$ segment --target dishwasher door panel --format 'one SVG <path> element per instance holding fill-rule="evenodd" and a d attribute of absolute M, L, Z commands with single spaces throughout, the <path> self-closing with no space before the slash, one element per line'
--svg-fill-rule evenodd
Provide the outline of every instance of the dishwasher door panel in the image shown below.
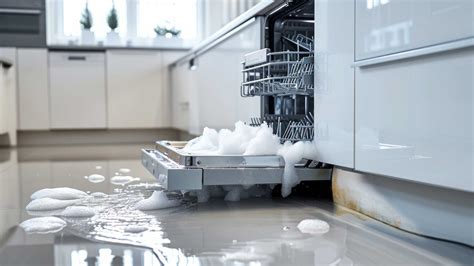
<path fill-rule="evenodd" d="M 106 99 L 105 76 L 105 57 L 104 53 L 80 53 L 52 52 L 49 55 L 50 73 L 50 95 L 51 129 L 83 129 L 106 128 Z"/>

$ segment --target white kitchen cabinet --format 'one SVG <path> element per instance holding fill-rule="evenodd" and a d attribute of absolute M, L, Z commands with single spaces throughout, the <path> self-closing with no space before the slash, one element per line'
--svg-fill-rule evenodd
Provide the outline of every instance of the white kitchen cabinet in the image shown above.
<path fill-rule="evenodd" d="M 18 72 L 18 129 L 23 130 L 46 130 L 50 128 L 49 111 L 49 95 L 48 72 L 48 54 L 47 49 L 25 49 L 21 48 L 17 50 Z"/>
<path fill-rule="evenodd" d="M 107 50 L 107 86 L 108 108 L 108 127 L 112 129 L 121 128 L 153 128 L 166 127 L 167 123 L 166 98 L 163 69 L 167 67 L 163 63 L 163 52 L 157 51 Z"/>
<path fill-rule="evenodd" d="M 164 51 L 162 54 L 162 74 L 163 98 L 162 102 L 163 126 L 166 127 L 172 127 L 172 89 L 170 65 L 181 57 L 185 55 L 186 51 Z"/>
<path fill-rule="evenodd" d="M 50 98 L 50 128 L 55 129 L 83 129 L 106 128 L 106 97 L 105 74 L 105 54 L 101 52 L 49 52 Z"/>
<path fill-rule="evenodd" d="M 433 0 L 412 1 L 402 0 L 356 0 L 356 28 L 356 59 L 358 60 L 405 51 L 458 40 L 474 36 L 474 0 L 451 0 L 447 1 Z"/>
<path fill-rule="evenodd" d="M 358 67 L 356 73 L 355 121 L 356 125 L 355 168 L 361 171 L 395 177 L 467 191 L 474 191 L 474 114 L 473 110 L 474 100 L 474 47 L 381 64 Z"/>
<path fill-rule="evenodd" d="M 0 67 L 0 135 L 3 135 L 0 141 L 0 145 L 15 146 L 17 141 L 17 103 L 16 99 L 17 91 L 16 73 L 17 69 L 16 54 L 16 48 L 10 47 L 0 48 L 0 55 L 1 61 L 7 62 L 7 64 L 1 64 Z"/>
<path fill-rule="evenodd" d="M 354 49 L 353 43 L 346 40 L 354 38 L 354 1 L 348 0 L 334 1 L 324 0 L 315 2 L 315 16 L 318 20 L 315 24 L 315 73 L 315 90 L 314 103 L 315 123 L 315 139 L 318 149 L 318 160 L 324 162 L 351 168 L 354 168 L 354 69 L 352 68 Z"/>
<path fill-rule="evenodd" d="M 171 96 L 172 126 L 177 129 L 184 131 L 194 131 L 190 129 L 190 91 L 194 91 L 191 89 L 196 85 L 194 76 L 195 72 L 190 70 L 188 66 L 187 62 L 185 62 L 176 66 L 171 69 Z M 195 104 L 199 100 L 193 97 L 192 99 Z M 192 122 L 196 122 L 195 118 Z M 197 113 L 192 114 L 197 116 Z"/>

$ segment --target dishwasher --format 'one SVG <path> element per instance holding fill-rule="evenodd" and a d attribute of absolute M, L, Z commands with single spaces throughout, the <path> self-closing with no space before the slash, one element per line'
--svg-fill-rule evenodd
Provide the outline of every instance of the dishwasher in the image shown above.
<path fill-rule="evenodd" d="M 248 117 L 248 126 L 259 126 L 265 122 L 280 139 L 281 143 L 288 141 L 293 142 L 314 140 L 314 2 L 306 0 L 299 1 L 283 1 L 265 15 L 263 48 L 245 55 L 242 64 L 242 79 L 240 90 L 240 97 L 260 97 L 260 117 Z M 156 142 L 156 149 L 142 149 L 142 164 L 166 190 L 199 190 L 208 185 L 233 185 L 278 184 L 282 182 L 285 161 L 281 155 L 207 155 L 191 154 L 181 150 L 188 142 L 160 140 Z M 323 163 L 307 159 L 303 159 L 294 166 L 300 181 L 330 180 L 331 167 Z"/>

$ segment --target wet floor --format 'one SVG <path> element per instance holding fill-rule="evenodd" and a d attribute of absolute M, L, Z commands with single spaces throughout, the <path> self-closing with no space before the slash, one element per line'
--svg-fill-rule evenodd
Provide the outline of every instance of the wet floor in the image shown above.
<path fill-rule="evenodd" d="M 132 208 L 137 201 L 149 195 L 156 186 L 153 179 L 140 164 L 140 148 L 151 145 L 116 145 L 112 146 L 72 146 L 40 147 L 0 150 L 0 260 L 0 265 L 245 265 L 399 265 L 473 264 L 473 250 L 467 247 L 412 235 L 335 206 L 331 202 L 304 198 L 279 199 L 275 198 L 263 198 L 243 200 L 239 202 L 226 202 L 221 199 L 213 199 L 206 203 L 198 204 L 190 197 L 182 198 L 183 203 L 180 207 L 147 212 L 142 212 Z M 98 214 L 91 218 L 67 219 L 68 227 L 54 234 L 26 234 L 17 224 L 34 216 L 25 210 L 32 193 L 42 188 L 63 186 L 79 189 L 90 193 L 103 192 L 109 196 L 99 198 L 89 197 L 80 204 L 98 209 Z M 296 227 L 300 220 L 316 218 L 329 222 L 330 232 L 320 235 L 302 234 Z M 116 175 L 134 177 L 133 181 L 125 186 L 110 181 Z M 130 224 L 146 227 L 145 231 L 137 233 L 127 232 L 126 227 Z M 94 183 L 84 177 L 93 174 L 105 175 L 105 181 Z M 122 173 L 119 169 L 130 169 L 129 173 Z"/>

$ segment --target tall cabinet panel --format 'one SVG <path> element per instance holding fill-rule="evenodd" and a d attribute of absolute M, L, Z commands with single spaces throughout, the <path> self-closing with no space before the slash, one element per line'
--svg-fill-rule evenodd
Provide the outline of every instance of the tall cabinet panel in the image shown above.
<path fill-rule="evenodd" d="M 46 49 L 17 49 L 18 71 L 18 108 L 19 112 L 18 117 L 18 128 L 21 130 L 45 130 L 49 129 L 50 123 L 49 117 L 48 68 L 48 53 Z"/>
<path fill-rule="evenodd" d="M 105 74 L 105 53 L 70 52 L 49 52 L 50 76 L 50 93 L 51 129 L 92 128 L 106 128 L 106 97 Z"/>
<path fill-rule="evenodd" d="M 328 163 L 353 168 L 354 162 L 354 70 L 351 66 L 353 62 L 354 46 L 352 41 L 354 37 L 354 2 L 349 0 L 333 1 L 324 0 L 315 2 L 315 16 L 317 20 L 315 24 L 315 102 L 315 139 L 318 148 L 319 160 Z"/>

